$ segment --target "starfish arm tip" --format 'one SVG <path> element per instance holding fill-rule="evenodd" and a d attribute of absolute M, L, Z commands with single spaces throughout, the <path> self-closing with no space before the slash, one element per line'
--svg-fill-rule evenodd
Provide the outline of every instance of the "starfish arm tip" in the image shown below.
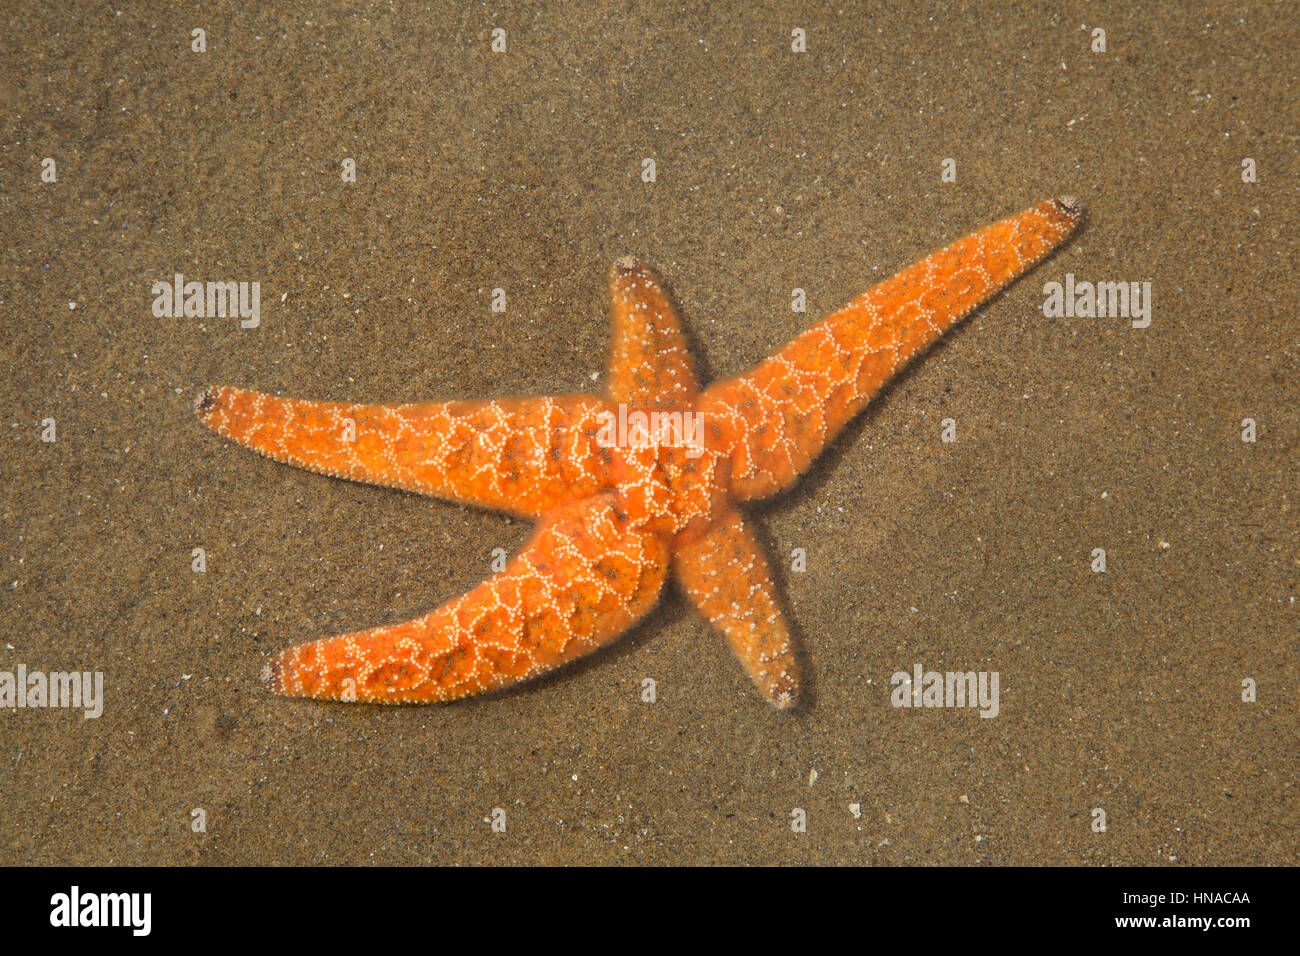
<path fill-rule="evenodd" d="M 1072 218 L 1076 219 L 1081 217 L 1086 210 L 1080 198 L 1073 195 L 1062 195 L 1053 200 L 1057 207 L 1063 212 Z"/>
<path fill-rule="evenodd" d="M 193 404 L 194 410 L 200 419 L 204 419 L 207 415 L 217 403 L 214 387 L 210 386 L 205 388 L 195 399 Z"/>
<path fill-rule="evenodd" d="M 787 689 L 776 694 L 770 699 L 772 704 L 779 710 L 786 710 L 791 709 L 797 705 L 797 692 L 793 689 Z"/>
<path fill-rule="evenodd" d="M 270 691 L 274 693 L 282 693 L 281 684 L 281 677 L 279 659 L 278 657 L 264 665 L 259 674 L 259 681 Z"/>

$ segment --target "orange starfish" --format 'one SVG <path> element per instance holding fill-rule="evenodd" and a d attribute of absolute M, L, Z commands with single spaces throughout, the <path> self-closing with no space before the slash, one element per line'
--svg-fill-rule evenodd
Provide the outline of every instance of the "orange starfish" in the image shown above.
<path fill-rule="evenodd" d="M 787 487 L 896 372 L 949 328 L 1064 241 L 1082 215 L 1075 198 L 1051 199 L 969 235 L 900 272 L 803 333 L 748 373 L 700 391 L 674 305 L 657 274 L 630 258 L 615 263 L 611 279 L 613 338 L 608 395 L 382 405 L 300 401 L 227 387 L 210 388 L 196 402 L 201 421 L 222 435 L 281 462 L 352 480 L 391 486 L 539 519 L 531 540 L 505 569 L 466 594 L 419 619 L 306 643 L 279 654 L 262 674 L 274 691 L 287 695 L 387 703 L 445 701 L 494 690 L 536 676 L 611 642 L 652 608 L 670 571 L 691 601 L 726 638 L 760 691 L 776 707 L 790 706 L 798 694 L 798 675 L 791 640 L 761 546 L 735 506 Z"/>

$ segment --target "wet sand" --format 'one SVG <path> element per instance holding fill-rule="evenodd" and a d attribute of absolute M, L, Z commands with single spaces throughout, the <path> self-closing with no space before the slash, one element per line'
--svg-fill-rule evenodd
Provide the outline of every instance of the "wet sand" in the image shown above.
<path fill-rule="evenodd" d="M 199 13 L 152 5 L 38 4 L 5 13 L 0 48 L 3 410 L 0 481 L 0 669 L 103 671 L 103 716 L 51 709 L 6 712 L 0 743 L 0 863 L 452 863 L 1297 864 L 1297 424 L 1295 23 L 1270 4 L 1217 4 L 1193 16 L 1173 4 L 990 13 L 983 4 L 792 10 L 774 3 L 654 10 L 643 5 L 433 13 L 362 4 L 265 8 L 221 1 Z M 811 685 L 796 713 L 765 705 L 720 640 L 674 590 L 618 645 L 534 685 L 454 706 L 389 709 L 286 700 L 267 694 L 257 675 L 272 653 L 309 638 L 418 616 L 485 577 L 493 548 L 515 549 L 528 533 L 519 520 L 289 469 L 220 440 L 194 420 L 193 398 L 213 382 L 313 398 L 388 402 L 598 390 L 605 374 L 607 269 L 622 254 L 651 260 L 674 285 L 707 379 L 738 373 L 868 286 L 969 231 L 1062 192 L 1082 197 L 1089 217 L 1069 245 L 989 304 L 888 388 L 793 491 L 753 511 L 776 563 Z M 890 676 L 915 667 L 999 672 L 1000 713 L 891 707 Z M 189 279 L 261 282 L 261 323 L 153 315 L 151 286 L 180 272 Z M 1044 285 L 1075 279 L 1152 283 L 1152 320 L 1043 316 Z M 808 314 L 790 313 L 792 288 L 807 290 Z M 485 822 L 494 807 L 507 811 L 505 834 Z M 657 681 L 657 703 L 639 701 L 643 679 Z M 492 289 L 507 290 L 507 312 L 490 311 Z M 493 27 L 506 29 L 506 53 L 491 53 Z M 807 53 L 791 52 L 792 29 L 806 30 Z M 807 571 L 789 571 L 794 548 L 807 550 Z M 206 30 L 206 53 L 190 50 L 192 28 Z M 1106 53 L 1091 52 L 1093 28 L 1106 29 Z"/>

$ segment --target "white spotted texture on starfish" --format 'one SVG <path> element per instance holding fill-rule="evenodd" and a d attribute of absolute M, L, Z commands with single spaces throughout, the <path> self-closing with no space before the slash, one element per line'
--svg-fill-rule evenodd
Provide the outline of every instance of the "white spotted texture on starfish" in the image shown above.
<path fill-rule="evenodd" d="M 613 333 L 608 395 L 374 405 L 303 401 L 227 387 L 209 388 L 195 405 L 200 419 L 220 434 L 276 460 L 330 475 L 404 489 L 539 519 L 534 535 L 505 570 L 422 618 L 302 644 L 279 654 L 264 671 L 272 690 L 286 695 L 386 703 L 443 702 L 493 690 L 542 674 L 613 641 L 653 607 L 669 573 L 732 648 L 760 692 L 778 708 L 795 703 L 800 682 L 792 643 L 762 547 L 735 504 L 764 497 L 790 485 L 893 375 L 953 325 L 1067 239 L 1082 215 L 1076 199 L 1050 199 L 959 240 L 875 287 L 793 340 L 749 372 L 701 391 L 675 306 L 653 270 L 629 258 L 615 264 L 611 278 Z M 642 423 L 617 441 L 607 440 L 620 420 Z M 685 422 L 701 423 L 694 441 Z"/>

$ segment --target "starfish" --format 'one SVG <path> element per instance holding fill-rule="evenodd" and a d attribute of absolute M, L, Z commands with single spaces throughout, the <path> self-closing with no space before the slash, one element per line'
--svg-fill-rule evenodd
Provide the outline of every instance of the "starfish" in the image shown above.
<path fill-rule="evenodd" d="M 229 387 L 211 387 L 195 403 L 199 419 L 220 434 L 276 460 L 324 474 L 397 488 L 537 519 L 537 527 L 522 551 L 494 576 L 424 617 L 298 645 L 277 655 L 261 674 L 274 692 L 291 696 L 383 703 L 441 702 L 483 693 L 533 678 L 610 643 L 652 609 L 669 575 L 727 641 L 760 692 L 778 708 L 797 700 L 799 680 L 792 640 L 761 545 L 738 507 L 789 487 L 894 374 L 959 321 L 1063 242 L 1081 219 L 1081 207 L 1072 196 L 1045 201 L 935 251 L 813 326 L 748 372 L 701 390 L 671 295 L 652 268 L 627 257 L 611 270 L 612 345 L 607 394 L 388 405 L 303 401 Z"/>

